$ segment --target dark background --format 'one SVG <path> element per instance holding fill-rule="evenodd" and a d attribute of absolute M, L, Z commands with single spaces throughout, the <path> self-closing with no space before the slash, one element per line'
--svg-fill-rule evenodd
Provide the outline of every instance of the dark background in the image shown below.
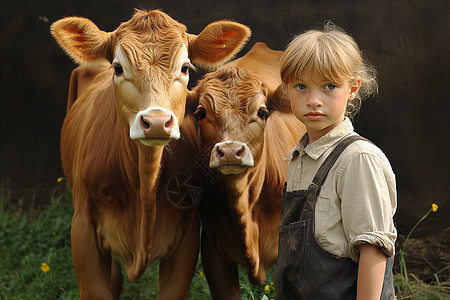
<path fill-rule="evenodd" d="M 4 2 L 0 11 L 1 96 L 0 101 L 0 187 L 9 192 L 13 201 L 40 204 L 49 200 L 50 191 L 56 186 L 56 178 L 63 176 L 59 151 L 59 133 L 64 118 L 70 72 L 76 66 L 56 44 L 49 32 L 49 26 L 55 21 L 65 16 L 83 16 L 93 20 L 103 31 L 111 31 L 132 16 L 134 8 L 159 8 L 186 25 L 190 33 L 198 34 L 208 23 L 220 19 L 232 19 L 249 26 L 253 32 L 252 38 L 238 56 L 245 54 L 255 42 L 262 41 L 273 49 L 282 50 L 293 35 L 313 27 L 318 27 L 326 20 L 331 20 L 352 35 L 379 72 L 379 96 L 364 103 L 361 111 L 354 121 L 356 131 L 376 143 L 389 157 L 397 177 L 398 189 L 398 210 L 395 218 L 399 232 L 407 232 L 430 207 L 433 202 L 439 205 L 438 213 L 431 215 L 419 228 L 418 234 L 441 234 L 450 227 L 449 191 L 450 117 L 449 91 L 450 49 L 449 1 L 408 0 L 386 1 L 339 1 L 335 0 L 239 1 L 194 0 L 190 1 L 133 1 L 29 0 Z M 190 86 L 194 85 L 200 75 L 191 79 Z"/>

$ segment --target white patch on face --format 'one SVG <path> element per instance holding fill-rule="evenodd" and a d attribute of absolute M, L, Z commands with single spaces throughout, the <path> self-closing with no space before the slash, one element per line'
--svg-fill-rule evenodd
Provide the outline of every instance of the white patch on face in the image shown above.
<path fill-rule="evenodd" d="M 125 54 L 121 46 L 120 45 L 116 48 L 115 52 L 115 56 L 113 62 L 113 66 L 116 62 L 117 63 L 121 65 L 123 70 L 123 75 L 119 76 L 114 76 L 114 79 L 117 84 L 116 80 L 127 79 L 131 79 L 132 77 L 131 65 L 129 60 L 127 56 Z"/>
<path fill-rule="evenodd" d="M 188 81 L 189 78 L 189 74 L 186 75 L 181 73 L 181 68 L 182 70 L 183 65 L 187 63 L 190 64 L 190 60 L 188 57 L 188 50 L 186 46 L 184 45 L 183 44 L 179 52 L 173 65 L 174 66 L 173 73 L 173 78 L 175 79 L 179 79 L 185 77 L 186 77 Z"/>

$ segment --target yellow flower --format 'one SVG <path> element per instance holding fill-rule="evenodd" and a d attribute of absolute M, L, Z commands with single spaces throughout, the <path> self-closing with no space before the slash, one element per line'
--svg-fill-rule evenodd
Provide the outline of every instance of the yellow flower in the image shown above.
<path fill-rule="evenodd" d="M 43 272 L 47 272 L 51 269 L 50 268 L 46 263 L 42 263 L 41 268 L 41 269 Z"/>
<path fill-rule="evenodd" d="M 63 181 L 64 178 L 63 177 L 59 177 L 58 179 L 57 177 L 57 182 L 59 183 Z"/>
<path fill-rule="evenodd" d="M 264 289 L 266 292 L 269 291 L 270 286 L 268 285 L 266 285 Z"/>
<path fill-rule="evenodd" d="M 200 271 L 200 276 L 203 276 L 203 273 L 204 272 Z"/>
<path fill-rule="evenodd" d="M 274 285 L 274 282 L 271 282 L 270 285 Z"/>
<path fill-rule="evenodd" d="M 432 205 L 432 211 L 435 212 L 438 210 L 438 205 L 434 203 Z"/>

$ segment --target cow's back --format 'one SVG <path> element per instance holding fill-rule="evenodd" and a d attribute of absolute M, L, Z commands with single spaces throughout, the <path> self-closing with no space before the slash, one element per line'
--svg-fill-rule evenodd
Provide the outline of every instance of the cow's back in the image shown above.
<path fill-rule="evenodd" d="M 72 71 L 69 84 L 68 98 L 67 102 L 66 113 L 68 113 L 76 99 L 79 98 L 92 82 L 96 76 L 108 69 L 111 65 L 108 61 L 104 60 L 100 60 L 95 63 L 81 65 L 77 67 Z"/>
<path fill-rule="evenodd" d="M 264 43 L 258 41 L 246 55 L 227 64 L 226 66 L 232 66 L 240 68 L 244 68 L 252 71 L 258 75 L 258 76 L 264 83 L 269 89 L 274 90 L 279 86 L 281 82 L 280 71 L 280 66 L 279 61 L 281 57 L 283 52 L 281 51 L 271 49 Z"/>

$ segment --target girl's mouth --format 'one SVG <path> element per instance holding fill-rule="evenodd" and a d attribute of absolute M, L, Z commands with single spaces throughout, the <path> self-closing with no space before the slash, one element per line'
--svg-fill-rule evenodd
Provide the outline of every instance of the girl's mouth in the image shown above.
<path fill-rule="evenodd" d="M 322 113 L 316 112 L 310 112 L 305 115 L 305 117 L 311 120 L 316 120 L 321 119 L 324 115 Z"/>

